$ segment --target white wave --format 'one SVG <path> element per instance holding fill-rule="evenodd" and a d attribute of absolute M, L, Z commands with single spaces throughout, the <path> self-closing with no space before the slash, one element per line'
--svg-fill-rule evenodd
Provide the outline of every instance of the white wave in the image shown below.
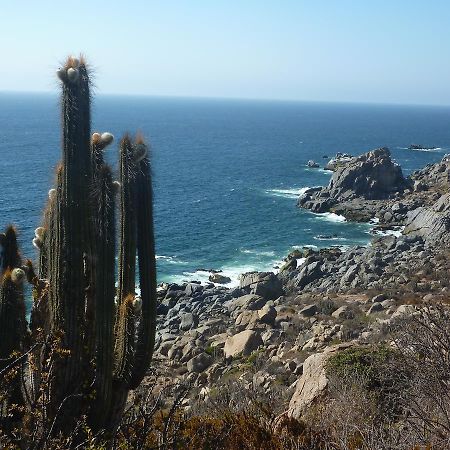
<path fill-rule="evenodd" d="M 397 147 L 398 149 L 415 151 L 424 152 L 437 152 L 441 151 L 446 148 L 439 147 L 433 148 L 422 148 L 418 149 L 414 148 L 412 149 L 408 147 Z"/>
<path fill-rule="evenodd" d="M 266 190 L 265 192 L 270 195 L 279 197 L 290 198 L 296 199 L 303 194 L 309 189 L 311 188 L 307 187 L 304 187 L 302 188 L 278 189 L 274 189 Z"/>
<path fill-rule="evenodd" d="M 222 275 L 230 278 L 231 282 L 223 284 L 217 283 L 213 283 L 217 286 L 223 286 L 230 288 L 238 287 L 240 283 L 240 278 L 243 273 L 256 271 L 261 272 L 272 272 L 277 273 L 279 269 L 284 262 L 280 260 L 273 260 L 264 265 L 254 264 L 247 264 L 237 263 L 234 265 L 229 264 L 221 267 L 220 275 Z M 199 270 L 194 272 L 186 271 L 181 274 L 171 277 L 171 281 L 180 284 L 191 281 L 199 281 L 203 285 L 211 283 L 209 279 L 211 272 L 204 270 Z"/>
<path fill-rule="evenodd" d="M 334 171 L 322 168 L 320 168 L 315 170 L 318 170 L 316 171 L 324 175 L 332 175 Z"/>
<path fill-rule="evenodd" d="M 369 233 L 373 235 L 382 236 L 390 236 L 401 237 L 403 231 L 405 227 L 403 226 L 396 226 L 391 229 L 383 230 L 370 230 Z"/>
<path fill-rule="evenodd" d="M 348 239 L 348 238 L 336 236 L 324 236 L 318 235 L 320 236 L 314 236 L 314 238 L 312 239 L 323 241 L 347 241 Z"/>
<path fill-rule="evenodd" d="M 240 252 L 246 254 L 250 254 L 260 256 L 266 256 L 268 257 L 275 256 L 275 252 L 273 251 L 260 251 L 248 249 L 240 249 Z"/>
<path fill-rule="evenodd" d="M 299 258 L 295 259 L 297 260 L 297 267 L 299 267 L 305 262 L 306 258 Z"/>
<path fill-rule="evenodd" d="M 441 146 L 436 148 L 432 148 L 416 149 L 410 149 L 414 151 L 429 152 L 438 152 L 442 150 Z"/>
<path fill-rule="evenodd" d="M 319 219 L 328 221 L 336 223 L 341 223 L 346 222 L 346 218 L 343 216 L 333 213 L 327 212 L 325 213 L 315 213 L 315 214 Z"/>
<path fill-rule="evenodd" d="M 171 264 L 187 264 L 186 262 L 179 260 L 175 257 L 174 256 L 156 255 L 156 260 L 161 260 Z"/>

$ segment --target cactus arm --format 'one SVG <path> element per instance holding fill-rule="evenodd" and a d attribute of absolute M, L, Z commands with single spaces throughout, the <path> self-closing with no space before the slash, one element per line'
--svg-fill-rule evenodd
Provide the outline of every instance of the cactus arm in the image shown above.
<path fill-rule="evenodd" d="M 21 257 L 18 249 L 17 236 L 17 232 L 14 226 L 10 225 L 6 229 L 5 233 L 1 235 L 0 242 L 2 247 L 1 270 L 3 272 L 9 268 L 11 270 L 16 267 L 20 267 L 21 263 Z"/>
<path fill-rule="evenodd" d="M 103 164 L 95 172 L 97 195 L 96 201 L 98 208 L 95 225 L 98 240 L 95 246 L 94 278 L 95 282 L 94 293 L 95 315 L 95 383 L 94 387 L 96 396 L 92 417 L 96 423 L 100 423 L 104 412 L 109 409 L 112 391 L 113 358 L 114 340 L 113 329 L 114 325 L 115 269 L 115 220 L 114 197 L 111 170 L 107 165 Z"/>
<path fill-rule="evenodd" d="M 19 355 L 24 352 L 24 348 L 26 344 L 27 332 L 27 326 L 25 316 L 25 307 L 23 291 L 23 283 L 26 277 L 25 271 L 19 267 L 21 263 L 21 259 L 18 251 L 16 231 L 13 226 L 9 226 L 2 238 L 3 254 L 0 293 L 0 369 L 4 369 L 10 363 L 9 358 Z M 23 363 L 21 362 L 19 366 L 15 366 L 12 371 L 8 376 L 11 376 L 11 384 L 8 394 L 8 400 L 9 404 L 23 405 L 25 402 L 22 389 Z M 19 414 L 16 418 L 20 417 L 20 412 Z"/>
<path fill-rule="evenodd" d="M 153 217 L 153 199 L 151 173 L 149 158 L 145 155 L 138 165 L 137 184 L 137 239 L 139 276 L 142 304 L 142 314 L 138 328 L 134 363 L 129 386 L 132 390 L 139 385 L 147 371 L 152 357 L 156 330 L 156 268 Z M 142 148 L 145 144 L 138 142 L 138 148 Z"/>
<path fill-rule="evenodd" d="M 136 218 L 135 189 L 135 167 L 133 159 L 133 146 L 129 137 L 125 135 L 120 144 L 120 181 L 121 185 L 120 194 L 120 211 L 121 217 L 120 240 L 118 292 L 118 305 L 131 293 L 134 297 L 135 292 L 136 246 Z"/>

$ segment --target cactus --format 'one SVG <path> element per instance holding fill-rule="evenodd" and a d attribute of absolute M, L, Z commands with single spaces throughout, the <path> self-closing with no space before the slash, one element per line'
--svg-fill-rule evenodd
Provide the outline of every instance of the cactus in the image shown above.
<path fill-rule="evenodd" d="M 151 176 L 147 146 L 141 136 L 134 139 L 127 135 L 120 142 L 119 166 L 119 181 L 114 181 L 112 170 L 104 160 L 103 151 L 114 140 L 111 133 L 91 133 L 90 114 L 90 88 L 89 71 L 83 58 L 69 57 L 57 74 L 61 82 L 62 94 L 62 160 L 57 169 L 55 185 L 50 191 L 41 226 L 36 229 L 33 244 L 39 251 L 39 267 L 36 275 L 30 261 L 23 265 L 18 251 L 15 230 L 10 227 L 0 238 L 2 249 L 0 304 L 0 355 L 9 356 L 16 352 L 28 355 L 29 376 L 24 376 L 29 391 L 25 397 L 45 405 L 45 415 L 53 433 L 66 432 L 81 416 L 86 417 L 91 429 L 113 432 L 121 417 L 129 390 L 137 388 L 145 375 L 152 357 L 156 323 L 156 272 L 153 225 Z M 33 286 L 33 304 L 28 332 L 26 325 L 22 285 L 25 275 Z M 141 299 L 136 296 L 136 258 L 137 254 Z M 116 209 L 120 216 L 119 242 L 116 246 Z M 117 289 L 115 259 L 117 245 L 119 249 Z M 39 388 L 44 382 L 48 383 L 45 390 Z"/>

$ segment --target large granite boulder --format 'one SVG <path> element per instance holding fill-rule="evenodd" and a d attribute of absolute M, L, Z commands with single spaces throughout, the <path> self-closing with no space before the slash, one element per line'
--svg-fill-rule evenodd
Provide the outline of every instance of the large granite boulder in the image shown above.
<path fill-rule="evenodd" d="M 404 234 L 414 236 L 419 236 L 429 243 L 438 243 L 441 245 L 448 245 L 450 242 L 450 194 L 446 193 L 439 198 L 431 207 L 420 207 L 408 213 L 407 218 L 406 226 L 404 230 Z"/>
<path fill-rule="evenodd" d="M 252 330 L 245 330 L 235 335 L 228 337 L 225 343 L 224 348 L 224 353 L 226 357 L 231 357 L 239 355 L 247 356 L 249 355 L 260 346 L 263 345 L 263 341 L 259 332 Z"/>
<path fill-rule="evenodd" d="M 288 415 L 293 418 L 300 419 L 314 403 L 325 395 L 329 380 L 326 371 L 326 366 L 329 359 L 338 352 L 351 346 L 352 345 L 348 343 L 327 347 L 325 351 L 321 353 L 316 353 L 308 357 L 303 364 L 303 373 L 296 383 L 295 391 L 290 401 L 288 409 Z"/>

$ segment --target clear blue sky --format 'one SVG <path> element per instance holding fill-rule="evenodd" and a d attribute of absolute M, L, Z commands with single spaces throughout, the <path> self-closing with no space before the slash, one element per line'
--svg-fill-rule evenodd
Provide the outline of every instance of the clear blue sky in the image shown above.
<path fill-rule="evenodd" d="M 59 1 L 49 0 L 3 0 L 0 11 L 0 45 L 2 60 L 0 67 L 0 90 L 31 91 L 55 90 L 54 71 L 66 54 L 84 52 L 96 69 L 96 83 L 100 93 L 251 98 L 267 98 L 301 100 L 444 104 L 450 104 L 450 0 L 179 0 L 90 0 Z"/>

